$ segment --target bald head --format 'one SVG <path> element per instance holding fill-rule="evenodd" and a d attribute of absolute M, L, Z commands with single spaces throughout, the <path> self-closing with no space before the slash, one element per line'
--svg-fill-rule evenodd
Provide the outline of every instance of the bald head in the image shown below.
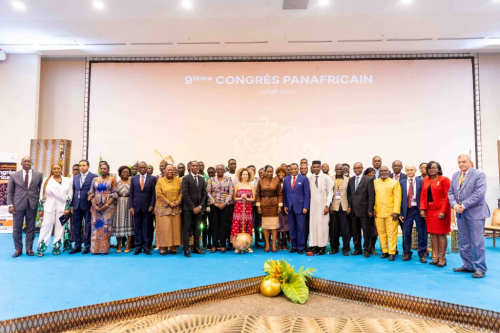
<path fill-rule="evenodd" d="M 409 178 L 414 178 L 417 169 L 415 165 L 411 164 L 407 164 L 405 167 L 405 172 Z"/>

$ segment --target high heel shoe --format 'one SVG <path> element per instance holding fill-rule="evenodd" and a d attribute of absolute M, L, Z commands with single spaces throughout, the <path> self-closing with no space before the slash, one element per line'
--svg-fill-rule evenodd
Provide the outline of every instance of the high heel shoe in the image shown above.
<path fill-rule="evenodd" d="M 442 264 L 438 263 L 437 262 L 436 267 L 442 267 L 446 266 L 447 261 L 445 260 L 446 261 Z"/>
<path fill-rule="evenodd" d="M 428 264 L 431 265 L 437 265 L 438 263 L 438 261 L 432 261 Z"/>

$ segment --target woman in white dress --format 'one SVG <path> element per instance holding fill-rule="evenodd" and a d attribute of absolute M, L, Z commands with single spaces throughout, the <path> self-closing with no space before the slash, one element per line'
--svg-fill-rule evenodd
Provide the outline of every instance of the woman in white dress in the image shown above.
<path fill-rule="evenodd" d="M 62 177 L 62 167 L 58 164 L 54 164 L 51 169 L 51 173 L 49 177 L 45 178 L 43 181 L 41 197 L 42 197 L 39 207 L 39 217 L 43 219 L 39 237 L 37 252 L 37 256 L 41 257 L 46 250 L 50 241 L 51 235 L 55 224 L 52 254 L 59 255 L 61 246 L 64 239 L 64 227 L 59 218 L 64 215 L 66 217 L 69 215 L 72 196 L 73 192 L 71 179 L 67 177 Z"/>

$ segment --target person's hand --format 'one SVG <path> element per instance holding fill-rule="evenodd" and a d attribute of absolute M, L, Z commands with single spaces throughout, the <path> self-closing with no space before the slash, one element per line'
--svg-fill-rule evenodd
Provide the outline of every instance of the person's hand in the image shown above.
<path fill-rule="evenodd" d="M 347 214 L 350 214 L 352 210 L 350 209 L 352 208 L 347 208 Z"/>
<path fill-rule="evenodd" d="M 288 208 L 286 207 L 284 207 L 284 212 L 287 216 L 288 214 Z M 279 208 L 278 211 L 279 213 Z"/>
<path fill-rule="evenodd" d="M 194 208 L 193 211 L 194 214 L 198 214 L 201 210 L 199 206 L 198 206 Z"/>
<path fill-rule="evenodd" d="M 39 211 L 38 213 L 38 217 L 41 218 L 43 217 L 43 213 L 45 213 L 43 211 Z"/>
<path fill-rule="evenodd" d="M 424 210 L 420 210 L 420 214 L 422 218 L 426 218 L 426 211 Z"/>
<path fill-rule="evenodd" d="M 245 195 L 244 193 L 241 197 L 242 200 L 246 199 L 247 197 L 246 193 Z"/>
<path fill-rule="evenodd" d="M 282 209 L 282 207 L 278 207 L 278 214 L 281 213 Z"/>
<path fill-rule="evenodd" d="M 377 218 L 377 215 L 375 209 L 373 212 L 373 217 L 376 218 Z"/>
<path fill-rule="evenodd" d="M 399 218 L 400 222 L 404 222 L 404 217 L 403 216 L 399 216 Z"/>
<path fill-rule="evenodd" d="M 16 212 L 14 206 L 11 206 L 8 208 L 9 214 L 15 214 Z"/>
<path fill-rule="evenodd" d="M 258 214 L 262 214 L 262 210 L 260 206 L 259 205 L 257 212 L 258 210 Z"/>
<path fill-rule="evenodd" d="M 374 215 L 374 213 L 372 212 L 368 212 L 369 217 L 373 217 Z"/>
<path fill-rule="evenodd" d="M 324 215 L 328 215 L 329 211 L 329 207 L 325 206 L 324 211 Z"/>
<path fill-rule="evenodd" d="M 129 210 L 132 215 L 134 216 L 135 215 L 135 211 L 134 208 L 130 208 Z"/>
<path fill-rule="evenodd" d="M 65 218 L 68 217 L 69 213 L 70 215 L 70 210 L 65 210 L 64 212 L 64 216 Z"/>
<path fill-rule="evenodd" d="M 70 213 L 73 214 L 74 212 L 73 207 L 70 208 Z"/>
<path fill-rule="evenodd" d="M 303 209 L 303 214 L 307 214 L 308 210 L 304 208 Z"/>
<path fill-rule="evenodd" d="M 466 209 L 464 205 L 462 203 L 460 206 L 460 211 L 461 209 L 460 213 L 463 213 L 465 210 Z"/>
<path fill-rule="evenodd" d="M 393 221 L 397 221 L 398 219 L 399 214 L 397 213 L 393 213 L 391 214 L 392 218 Z"/>
<path fill-rule="evenodd" d="M 154 207 L 152 206 L 149 207 L 149 212 L 153 211 Z"/>
<path fill-rule="evenodd" d="M 438 216 L 439 219 L 444 219 L 445 215 L 445 213 L 441 212 L 440 212 Z"/>

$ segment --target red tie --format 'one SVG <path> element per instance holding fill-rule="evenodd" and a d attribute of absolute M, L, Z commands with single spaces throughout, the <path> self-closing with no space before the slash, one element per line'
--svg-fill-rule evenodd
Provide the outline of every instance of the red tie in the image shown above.
<path fill-rule="evenodd" d="M 30 171 L 26 170 L 25 180 L 25 184 L 26 188 L 28 188 L 29 182 L 29 172 Z"/>
<path fill-rule="evenodd" d="M 296 176 L 293 176 L 292 189 L 293 191 L 295 184 L 296 180 Z"/>
<path fill-rule="evenodd" d="M 410 188 L 408 190 L 408 208 L 411 208 L 412 206 L 413 189 L 413 179 L 410 179 Z"/>

